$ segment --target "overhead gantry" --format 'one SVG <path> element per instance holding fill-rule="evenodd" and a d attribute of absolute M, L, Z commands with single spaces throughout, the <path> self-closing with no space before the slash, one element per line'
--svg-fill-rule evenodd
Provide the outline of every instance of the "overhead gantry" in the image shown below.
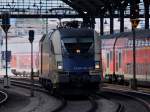
<path fill-rule="evenodd" d="M 4 0 L 0 0 L 0 16 L 4 11 L 10 12 L 10 17 L 13 18 L 83 18 L 83 22 L 84 26 L 92 28 L 96 27 L 95 26 L 95 18 L 100 18 L 100 30 L 101 28 L 100 34 L 103 35 L 104 33 L 103 28 L 104 30 L 104 18 L 110 18 L 110 34 L 114 34 L 114 18 L 118 18 L 120 21 L 120 32 L 124 32 L 124 18 L 131 18 L 136 17 L 141 18 L 145 18 L 145 29 L 149 29 L 149 10 L 150 0 Z"/>

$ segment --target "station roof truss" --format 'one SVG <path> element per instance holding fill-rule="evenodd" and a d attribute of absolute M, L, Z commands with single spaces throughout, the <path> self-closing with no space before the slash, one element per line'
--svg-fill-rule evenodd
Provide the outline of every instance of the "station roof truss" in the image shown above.
<path fill-rule="evenodd" d="M 12 17 L 20 18 L 24 18 L 29 17 L 29 18 L 40 17 L 48 17 L 50 18 L 64 16 L 71 17 L 80 14 L 71 7 L 64 2 L 63 2 L 59 0 L 0 0 L 0 14 L 2 14 L 2 12 L 8 12 L 10 13 Z"/>
<path fill-rule="evenodd" d="M 17 18 L 33 18 L 37 17 L 42 18 L 74 18 L 87 16 L 96 17 L 110 17 L 110 15 L 114 17 L 115 18 L 119 18 L 119 11 L 124 8 L 125 18 L 129 18 L 130 16 L 130 1 L 132 0 L 0 0 L 0 14 L 3 12 L 7 11 L 10 12 L 11 16 Z M 150 1 L 148 0 L 137 0 L 139 1 L 140 9 L 140 17 L 144 17 L 144 1 Z M 113 15 L 111 15 L 111 11 L 113 11 Z"/>
<path fill-rule="evenodd" d="M 125 18 L 129 18 L 130 16 L 130 2 L 132 2 L 132 0 L 61 0 L 63 1 L 67 4 L 71 6 L 73 6 L 74 9 L 78 9 L 76 10 L 81 14 L 85 14 L 96 17 L 110 17 L 110 15 L 116 18 L 119 18 L 120 14 L 119 16 L 120 10 L 124 10 L 125 16 Z M 144 2 L 148 4 L 150 4 L 150 0 L 135 0 L 139 5 L 139 17 L 144 18 Z M 113 10 L 113 15 L 111 15 L 111 13 Z"/>

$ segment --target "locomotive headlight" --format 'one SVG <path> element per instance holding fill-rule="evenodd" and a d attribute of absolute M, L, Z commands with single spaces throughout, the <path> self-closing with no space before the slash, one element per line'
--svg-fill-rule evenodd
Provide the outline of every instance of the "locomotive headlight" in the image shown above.
<path fill-rule="evenodd" d="M 58 67 L 59 71 L 60 70 L 63 68 L 60 64 Z"/>
<path fill-rule="evenodd" d="M 96 62 L 95 63 L 95 69 L 100 69 L 100 62 L 98 61 Z"/>
<path fill-rule="evenodd" d="M 57 67 L 60 71 L 61 70 L 63 69 L 63 65 L 62 62 L 57 62 Z"/>
<path fill-rule="evenodd" d="M 76 49 L 76 53 L 80 54 L 78 53 L 80 53 L 80 49 Z"/>

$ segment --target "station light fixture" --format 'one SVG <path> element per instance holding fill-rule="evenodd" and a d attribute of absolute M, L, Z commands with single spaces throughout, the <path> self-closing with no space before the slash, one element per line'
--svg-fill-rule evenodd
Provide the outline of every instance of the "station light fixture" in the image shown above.
<path fill-rule="evenodd" d="M 105 6 L 101 7 L 101 11 L 102 10 L 106 7 L 103 7 Z"/>
<path fill-rule="evenodd" d="M 124 4 L 125 2 L 125 0 L 121 1 L 121 4 Z"/>
<path fill-rule="evenodd" d="M 106 19 L 105 18 L 104 24 L 108 24 Z"/>
<path fill-rule="evenodd" d="M 82 12 L 85 14 L 87 14 L 87 11 Z"/>

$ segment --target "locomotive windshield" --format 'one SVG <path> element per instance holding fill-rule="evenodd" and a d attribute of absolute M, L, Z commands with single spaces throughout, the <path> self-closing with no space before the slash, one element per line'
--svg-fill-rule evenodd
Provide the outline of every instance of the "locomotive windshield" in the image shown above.
<path fill-rule="evenodd" d="M 93 43 L 93 38 L 64 38 L 62 42 L 62 44 L 63 54 L 76 55 L 76 54 L 79 55 L 79 54 L 81 55 L 92 54 L 94 50 Z"/>

